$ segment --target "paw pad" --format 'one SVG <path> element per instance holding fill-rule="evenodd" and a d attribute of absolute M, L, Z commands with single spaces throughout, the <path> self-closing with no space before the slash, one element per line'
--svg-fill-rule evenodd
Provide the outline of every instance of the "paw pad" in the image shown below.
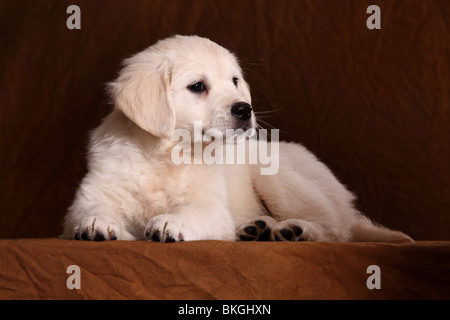
<path fill-rule="evenodd" d="M 304 240 L 302 236 L 303 232 L 303 231 L 299 226 L 295 225 L 290 225 L 282 229 L 274 231 L 274 239 L 277 241 L 302 241 Z"/>
<path fill-rule="evenodd" d="M 270 239 L 271 230 L 264 221 L 260 220 L 256 220 L 240 228 L 237 232 L 238 239 L 242 241 L 269 241 Z"/>

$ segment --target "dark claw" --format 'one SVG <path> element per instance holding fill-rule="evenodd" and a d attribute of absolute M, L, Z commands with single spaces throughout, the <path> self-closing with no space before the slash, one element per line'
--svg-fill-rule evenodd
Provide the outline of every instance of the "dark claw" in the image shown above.
<path fill-rule="evenodd" d="M 81 240 L 80 235 L 78 231 L 76 231 L 74 235 L 74 239 L 77 240 Z"/>
<path fill-rule="evenodd" d="M 110 240 L 117 240 L 117 237 L 113 235 L 114 236 L 111 236 Z"/>
<path fill-rule="evenodd" d="M 81 235 L 81 239 L 84 240 L 90 240 L 89 235 L 90 234 L 86 231 L 84 231 Z"/>
<path fill-rule="evenodd" d="M 94 238 L 94 241 L 105 241 L 106 239 L 104 235 L 103 234 L 103 233 L 97 231 L 97 232 Z"/>
<path fill-rule="evenodd" d="M 158 230 L 154 232 L 151 236 L 151 240 L 153 241 L 160 242 L 161 240 L 160 236 L 160 232 Z"/>
<path fill-rule="evenodd" d="M 165 240 L 166 244 L 167 243 L 175 242 L 175 240 L 172 236 L 168 235 L 167 236 Z"/>

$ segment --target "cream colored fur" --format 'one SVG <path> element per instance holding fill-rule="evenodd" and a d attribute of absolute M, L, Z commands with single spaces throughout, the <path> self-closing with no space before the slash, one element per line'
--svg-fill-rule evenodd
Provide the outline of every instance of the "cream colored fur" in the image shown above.
<path fill-rule="evenodd" d="M 201 120 L 205 129 L 216 128 L 225 134 L 225 129 L 238 129 L 239 123 L 231 116 L 230 107 L 237 102 L 251 103 L 250 91 L 235 57 L 229 51 L 209 40 L 194 36 L 176 36 L 161 41 L 126 60 L 119 76 L 110 86 L 115 108 L 91 134 L 88 158 L 88 172 L 82 182 L 66 217 L 63 238 L 94 240 L 139 240 L 152 239 L 158 241 L 201 240 L 209 239 L 228 240 L 242 239 L 268 228 L 269 240 L 364 241 L 390 241 L 394 242 L 413 241 L 408 235 L 373 224 L 353 207 L 354 197 L 314 155 L 299 144 L 279 142 L 280 159 L 279 172 L 274 175 L 260 175 L 260 165 L 224 165 L 190 164 L 175 165 L 171 160 L 171 151 L 176 142 L 169 139 L 175 129 L 193 130 L 193 122 Z M 199 81 L 205 83 L 207 91 L 200 94 L 193 93 L 188 87 Z M 252 112 L 250 123 L 255 127 L 255 117 Z M 292 239 L 282 238 L 282 235 L 293 235 Z M 237 85 L 232 81 L 237 77 Z"/>

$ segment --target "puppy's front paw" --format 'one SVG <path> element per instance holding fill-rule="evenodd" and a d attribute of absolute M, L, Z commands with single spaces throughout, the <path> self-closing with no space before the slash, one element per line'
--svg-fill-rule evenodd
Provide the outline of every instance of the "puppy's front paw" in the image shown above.
<path fill-rule="evenodd" d="M 74 233 L 74 240 L 92 240 L 96 241 L 113 240 L 117 240 L 119 237 L 119 229 L 117 224 L 108 217 L 98 216 L 89 216 L 82 219 L 79 225 L 75 228 Z"/>
<path fill-rule="evenodd" d="M 176 216 L 169 214 L 162 214 L 151 219 L 147 225 L 145 233 L 146 238 L 152 241 L 161 242 L 169 242 L 184 241 L 187 235 L 187 228 L 183 220 Z"/>

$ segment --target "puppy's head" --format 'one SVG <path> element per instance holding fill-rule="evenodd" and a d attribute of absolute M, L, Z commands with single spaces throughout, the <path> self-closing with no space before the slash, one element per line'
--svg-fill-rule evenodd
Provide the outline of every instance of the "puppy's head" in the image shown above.
<path fill-rule="evenodd" d="M 115 105 L 119 109 L 129 118 L 143 129 L 158 137 L 169 138 L 175 129 L 186 129 L 192 132 L 195 121 L 202 121 L 202 128 L 204 132 L 209 129 L 217 129 L 224 135 L 227 129 L 240 129 L 247 130 L 255 127 L 255 117 L 252 110 L 250 93 L 249 88 L 243 77 L 242 71 L 234 55 L 224 48 L 207 39 L 194 36 L 176 36 L 161 41 L 125 61 L 124 66 L 117 80 L 109 85 Z"/>

